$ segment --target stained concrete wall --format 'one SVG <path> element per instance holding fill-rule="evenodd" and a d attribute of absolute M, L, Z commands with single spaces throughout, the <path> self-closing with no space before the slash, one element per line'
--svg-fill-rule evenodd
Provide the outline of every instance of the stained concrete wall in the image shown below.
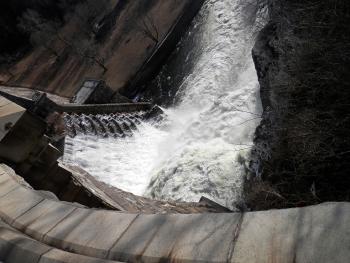
<path fill-rule="evenodd" d="M 124 213 L 102 210 L 85 209 L 77 206 L 48 199 L 21 184 L 6 166 L 0 165 L 0 218 L 8 225 L 44 245 L 56 248 L 70 253 L 103 259 L 133 262 L 194 262 L 295 263 L 313 262 L 322 263 L 341 263 L 348 262 L 350 255 L 350 203 L 328 203 L 316 206 L 283 210 L 275 210 L 263 212 L 177 215 L 151 215 Z M 4 233 L 0 231 L 0 240 L 5 240 Z M 0 255 L 5 253 L 0 245 Z"/>
<path fill-rule="evenodd" d="M 13 163 L 17 163 L 22 162 L 29 158 L 32 153 L 36 151 L 43 137 L 46 127 L 44 122 L 28 113 L 24 108 L 12 102 L 1 96 L 0 97 L 0 142 L 1 140 L 0 149 L 0 160 L 4 160 Z"/>
<path fill-rule="evenodd" d="M 16 104 L 12 103 L 4 97 L 0 96 L 0 140 L 2 140 L 11 129 L 16 122 L 22 117 L 26 110 L 22 107 Z"/>
<path fill-rule="evenodd" d="M 71 45 L 59 39 L 53 41 L 50 46 L 58 52 L 59 57 L 53 56 L 51 52 L 41 47 L 36 47 L 25 57 L 8 70 L 11 74 L 3 70 L 3 82 L 8 84 L 26 86 L 34 86 L 44 91 L 67 97 L 73 96 L 85 78 L 103 79 L 115 91 L 128 86 L 132 80 L 133 88 L 144 82 L 158 70 L 164 60 L 168 56 L 199 9 L 204 0 L 150 0 L 146 1 L 118 0 L 110 0 L 110 8 L 105 9 L 109 27 L 103 38 L 96 42 L 96 57 L 103 62 L 106 71 L 97 63 L 93 63 L 77 53 Z M 77 22 L 76 16 L 72 16 L 58 33 L 66 40 L 74 39 L 83 33 Z M 173 30 L 179 28 L 183 30 Z"/>
<path fill-rule="evenodd" d="M 7 224 L 0 220 L 0 262 L 13 263 L 29 263 L 33 262 L 38 263 L 111 263 L 117 261 L 112 261 L 99 259 L 76 254 L 71 253 L 51 247 L 32 239 L 7 225 Z"/>

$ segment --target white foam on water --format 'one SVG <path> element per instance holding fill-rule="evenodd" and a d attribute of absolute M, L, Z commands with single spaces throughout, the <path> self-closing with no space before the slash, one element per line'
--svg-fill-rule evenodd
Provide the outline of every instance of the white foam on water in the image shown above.
<path fill-rule="evenodd" d="M 133 193 L 159 199 L 182 201 L 198 201 L 202 195 L 232 209 L 242 198 L 242 185 L 246 170 L 244 160 L 248 158 L 256 126 L 260 121 L 261 109 L 258 83 L 251 55 L 256 29 L 254 23 L 248 23 L 245 14 L 247 5 L 239 0 L 207 0 L 183 42 L 196 38 L 191 55 L 195 62 L 191 71 L 186 74 L 177 94 L 178 102 L 177 106 L 166 109 L 166 120 L 156 126 L 143 122 L 133 137 L 122 139 L 95 138 L 81 135 L 69 140 L 64 159 L 69 162 L 75 162 L 102 181 Z"/>
<path fill-rule="evenodd" d="M 122 139 L 109 138 L 105 138 L 80 134 L 73 138 L 66 137 L 65 152 L 63 159 L 64 162 L 78 165 L 85 170 L 98 179 L 106 183 L 120 188 L 138 195 L 142 195 L 145 191 L 149 183 L 149 179 L 146 175 L 150 173 L 152 169 L 152 164 L 158 157 L 159 152 L 155 146 L 164 139 L 166 133 L 146 123 L 142 123 L 132 137 L 126 137 Z"/>

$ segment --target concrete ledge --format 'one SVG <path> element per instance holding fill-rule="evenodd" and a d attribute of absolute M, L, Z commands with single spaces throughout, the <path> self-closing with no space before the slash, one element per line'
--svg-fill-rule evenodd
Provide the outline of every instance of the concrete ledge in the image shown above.
<path fill-rule="evenodd" d="M 88 104 L 84 105 L 70 104 L 57 104 L 57 106 L 56 110 L 59 111 L 69 113 L 73 113 L 96 114 L 101 114 L 118 113 L 127 112 L 146 111 L 151 110 L 153 106 L 151 103 L 120 103 L 116 104 Z"/>
<path fill-rule="evenodd" d="M 329 203 L 310 207 L 247 213 L 195 214 L 155 215 L 133 214 L 102 210 L 86 209 L 44 198 L 35 191 L 20 184 L 1 165 L 0 170 L 0 217 L 4 222 L 41 243 L 64 251 L 96 258 L 132 262 L 190 262 L 281 263 L 305 263 L 309 262 L 326 263 L 332 262 L 341 263 L 347 262 L 350 257 L 350 203 Z"/>
<path fill-rule="evenodd" d="M 94 258 L 84 256 L 66 252 L 61 250 L 56 249 L 36 241 L 20 233 L 4 223 L 0 219 L 0 261 L 8 263 L 32 263 L 30 262 L 40 263 L 108 263 L 117 262 L 115 261 L 105 260 Z"/>
<path fill-rule="evenodd" d="M 244 217 L 233 255 L 233 262 L 241 263 L 300 262 L 325 262 L 339 263 L 348 262 L 350 257 L 350 203 L 325 203 L 320 205 L 310 207 L 247 213 Z"/>
<path fill-rule="evenodd" d="M 22 117 L 26 110 L 22 107 L 18 105 L 13 103 L 5 98 L 1 96 L 0 97 L 0 140 L 2 140 L 6 135 L 13 127 L 14 124 Z"/>

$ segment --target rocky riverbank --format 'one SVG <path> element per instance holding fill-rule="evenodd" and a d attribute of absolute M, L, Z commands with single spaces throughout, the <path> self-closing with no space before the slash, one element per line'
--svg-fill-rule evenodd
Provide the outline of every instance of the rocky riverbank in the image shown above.
<path fill-rule="evenodd" d="M 350 77 L 350 3 L 345 0 L 332 1 L 328 0 L 323 1 L 309 0 L 305 1 L 285 0 L 281 1 L 269 0 L 270 21 L 260 34 L 253 50 L 253 56 L 261 87 L 261 96 L 264 110 L 263 119 L 256 132 L 255 146 L 251 168 L 257 173 L 249 182 L 247 198 L 249 206 L 253 209 L 281 208 L 310 205 L 327 201 L 350 201 L 350 122 L 349 107 L 350 95 L 349 91 Z"/>

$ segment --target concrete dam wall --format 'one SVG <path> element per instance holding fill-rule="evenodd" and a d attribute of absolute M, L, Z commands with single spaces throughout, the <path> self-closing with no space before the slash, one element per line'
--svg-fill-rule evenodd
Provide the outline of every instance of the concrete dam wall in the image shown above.
<path fill-rule="evenodd" d="M 93 259 L 98 262 L 204 262 L 267 263 L 271 262 L 286 263 L 298 262 L 339 263 L 347 262 L 350 256 L 350 225 L 350 205 L 346 203 L 328 203 L 310 207 L 259 212 L 186 215 L 150 215 L 123 213 L 85 208 L 53 200 L 43 196 L 26 185 L 5 165 L 0 166 L 0 216 L 2 221 L 0 225 L 0 260 L 7 262 L 23 262 L 19 255 L 26 253 L 25 258 L 32 258 L 31 262 L 74 262 L 69 258 L 70 252 L 77 262 L 88 262 Z"/>
<path fill-rule="evenodd" d="M 168 0 L 143 2 L 143 1 L 118 0 L 104 1 L 106 5 L 104 11 L 96 17 L 92 17 L 98 30 L 91 32 L 93 39 L 86 39 L 80 24 L 79 14 L 73 14 L 61 27 L 55 35 L 50 38 L 50 49 L 45 48 L 46 44 L 34 46 L 32 51 L 7 70 L 12 74 L 6 74 L 0 78 L 0 82 L 8 84 L 30 87 L 36 87 L 44 91 L 67 97 L 73 96 L 81 82 L 87 78 L 103 79 L 116 91 L 122 89 L 129 95 L 139 88 L 157 72 L 162 63 L 172 51 L 193 18 L 203 4 L 203 0 L 184 1 Z M 84 55 L 88 49 L 83 45 L 86 40 L 92 48 L 94 55 Z M 85 41 L 75 43 L 74 39 L 81 37 Z M 55 50 L 54 55 L 51 50 Z"/>

